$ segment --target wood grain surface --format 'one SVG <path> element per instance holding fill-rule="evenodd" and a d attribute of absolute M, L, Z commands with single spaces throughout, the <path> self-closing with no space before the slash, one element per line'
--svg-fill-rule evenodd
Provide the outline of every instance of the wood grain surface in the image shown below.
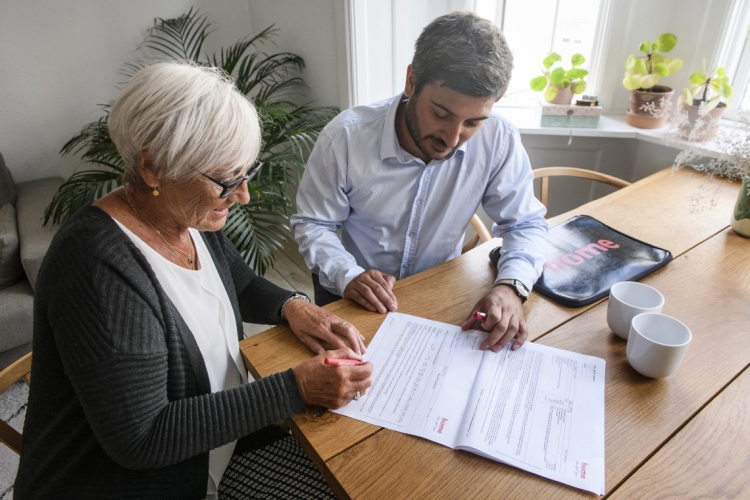
<path fill-rule="evenodd" d="M 653 457 L 610 496 L 614 500 L 641 498 L 678 499 L 750 499 L 750 397 L 750 370 L 746 370 L 724 390 Z"/>
<path fill-rule="evenodd" d="M 723 180 L 710 181 L 703 175 L 684 168 L 674 175 L 667 169 L 612 194 L 549 220 L 553 226 L 579 214 L 588 214 L 636 238 L 668 249 L 677 257 L 728 226 L 728 219 L 739 189 L 739 183 L 729 183 Z M 457 258 L 424 272 L 397 282 L 394 290 L 399 301 L 398 311 L 452 324 L 461 324 L 474 305 L 492 285 L 497 273 L 488 258 L 489 251 L 502 242 L 494 238 Z M 381 428 L 312 408 L 292 418 L 290 426 L 316 462 L 322 463 L 369 437 Z M 242 341 L 241 348 L 245 362 L 254 377 L 259 378 L 296 366 L 313 354 L 295 338 L 288 326 L 279 326 Z M 533 294 L 524 307 L 531 340 L 537 339 L 593 307 L 567 308 L 537 294 Z M 325 307 L 358 327 L 368 344 L 386 316 L 370 312 L 348 300 L 342 300 Z"/>
<path fill-rule="evenodd" d="M 748 302 L 750 298 L 750 242 L 727 229 L 642 281 L 660 290 L 665 297 L 664 313 L 678 318 L 692 330 L 693 339 L 684 361 L 676 373 L 664 379 L 649 379 L 638 374 L 629 366 L 625 354 L 626 342 L 613 335 L 606 324 L 606 303 L 601 303 L 537 341 L 544 344 L 606 359 L 606 484 L 608 493 L 623 482 L 750 363 L 750 351 L 746 344 L 750 313 Z M 351 498 L 485 498 L 501 494 L 505 498 L 570 498 L 595 496 L 511 467 L 388 430 L 382 431 L 326 462 L 330 472 Z M 694 457 L 703 454 L 701 446 L 690 451 Z M 672 482 L 671 475 L 666 473 L 661 482 Z"/>

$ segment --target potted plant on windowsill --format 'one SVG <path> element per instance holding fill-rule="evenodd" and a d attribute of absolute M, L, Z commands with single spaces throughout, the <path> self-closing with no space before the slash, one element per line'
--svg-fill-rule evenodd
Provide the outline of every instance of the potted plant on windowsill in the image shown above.
<path fill-rule="evenodd" d="M 668 106 L 674 92 L 671 87 L 657 85 L 661 77 L 665 77 L 676 73 L 682 66 L 682 60 L 667 58 L 663 54 L 671 51 L 676 45 L 677 37 L 670 33 L 664 33 L 658 37 L 657 42 L 643 42 L 638 49 L 643 55 L 638 56 L 631 54 L 625 62 L 625 76 L 622 82 L 624 87 L 631 91 L 630 106 L 627 112 L 626 120 L 629 125 L 641 128 L 660 128 L 666 123 Z"/>
<path fill-rule="evenodd" d="M 531 80 L 530 85 L 531 89 L 538 92 L 545 90 L 544 97 L 546 101 L 555 104 L 571 104 L 573 95 L 583 93 L 587 87 L 584 79 L 588 74 L 587 70 L 579 68 L 585 61 L 584 55 L 577 53 L 571 57 L 571 69 L 567 70 L 561 65 L 562 57 L 558 54 L 553 52 L 543 59 L 543 74 Z"/>
<path fill-rule="evenodd" d="M 703 60 L 703 72 L 696 72 L 690 75 L 690 88 L 683 88 L 684 94 L 677 100 L 682 114 L 680 128 L 683 138 L 693 141 L 707 141 L 713 139 L 718 132 L 720 120 L 726 111 L 732 95 L 732 88 L 729 83 L 729 79 L 723 67 L 717 67 L 710 73 L 706 73 L 706 64 Z"/>

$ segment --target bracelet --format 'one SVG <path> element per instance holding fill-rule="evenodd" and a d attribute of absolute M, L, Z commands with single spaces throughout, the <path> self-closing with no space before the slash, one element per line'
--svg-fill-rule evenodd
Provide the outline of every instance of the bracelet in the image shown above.
<path fill-rule="evenodd" d="M 311 303 L 311 301 L 307 295 L 300 293 L 295 293 L 284 301 L 281 307 L 280 314 L 281 319 L 283 320 L 287 320 L 287 319 L 284 314 L 284 308 L 287 303 L 292 300 L 296 299 L 300 299 L 304 300 L 309 303 Z"/>

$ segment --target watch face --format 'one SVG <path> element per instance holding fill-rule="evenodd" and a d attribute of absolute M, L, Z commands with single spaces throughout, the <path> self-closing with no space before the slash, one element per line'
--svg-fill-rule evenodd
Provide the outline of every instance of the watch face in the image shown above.
<path fill-rule="evenodd" d="M 521 281 L 517 280 L 516 279 L 515 286 L 516 284 L 516 289 L 519 295 L 520 295 L 527 298 L 530 294 L 529 291 Z"/>

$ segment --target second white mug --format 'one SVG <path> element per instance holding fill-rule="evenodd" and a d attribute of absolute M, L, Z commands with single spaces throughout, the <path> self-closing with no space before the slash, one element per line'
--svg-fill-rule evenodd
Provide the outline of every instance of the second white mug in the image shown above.
<path fill-rule="evenodd" d="M 627 340 L 633 318 L 639 314 L 648 313 L 661 313 L 665 300 L 661 293 L 657 290 L 647 285 L 636 282 L 625 281 L 617 283 L 611 287 L 607 311 L 607 323 L 612 331 L 621 338 Z"/>
<path fill-rule="evenodd" d="M 627 358 L 631 366 L 642 375 L 653 378 L 665 377 L 675 372 L 684 358 L 692 338 L 691 332 L 686 325 L 671 317 L 661 314 L 647 313 L 636 316 L 632 322 L 626 349 Z"/>

